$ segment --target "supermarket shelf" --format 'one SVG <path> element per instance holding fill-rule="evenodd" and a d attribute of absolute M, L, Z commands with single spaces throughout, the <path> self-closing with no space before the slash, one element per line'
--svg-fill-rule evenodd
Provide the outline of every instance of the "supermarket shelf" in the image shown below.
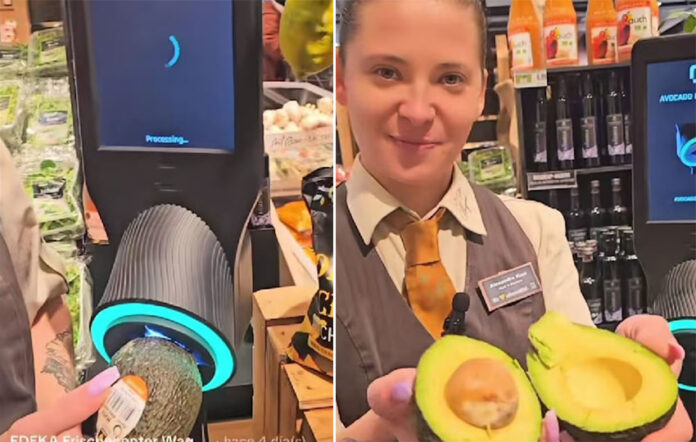
<path fill-rule="evenodd" d="M 625 165 L 597 167 L 595 168 L 590 168 L 543 172 L 527 172 L 527 190 L 532 191 L 573 188 L 577 187 L 577 177 L 581 175 L 591 175 L 623 171 L 632 169 L 632 165 L 626 163 Z"/>
<path fill-rule="evenodd" d="M 588 65 L 568 66 L 517 72 L 513 74 L 515 89 L 537 88 L 546 87 L 548 83 L 548 78 L 561 74 L 568 74 L 585 72 L 590 71 L 630 68 L 630 63 L 625 62 L 603 65 Z"/>
<path fill-rule="evenodd" d="M 609 173 L 627 170 L 632 170 L 632 164 L 625 164 L 623 165 L 609 166 L 605 166 L 593 168 L 580 169 L 576 169 L 576 173 L 579 175 L 587 175 L 594 174 Z"/>
<path fill-rule="evenodd" d="M 549 68 L 546 72 L 551 75 L 557 74 L 570 73 L 590 71 L 601 70 L 613 69 L 630 68 L 631 62 L 623 62 L 621 63 L 617 63 L 602 65 L 589 65 L 567 66 L 553 68 Z"/>

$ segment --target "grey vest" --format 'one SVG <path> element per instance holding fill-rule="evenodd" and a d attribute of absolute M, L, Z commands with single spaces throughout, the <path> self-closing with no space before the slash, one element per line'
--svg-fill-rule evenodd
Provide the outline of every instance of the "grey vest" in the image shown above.
<path fill-rule="evenodd" d="M 36 411 L 35 392 L 34 364 L 30 325 L 26 308 L 21 291 L 18 284 L 8 248 L 0 231 L 0 434 L 6 431 L 19 418 Z"/>
<path fill-rule="evenodd" d="M 337 315 L 336 330 L 336 397 L 341 418 L 347 426 L 369 410 L 365 393 L 370 382 L 396 369 L 416 366 L 422 353 L 435 341 L 413 313 L 404 297 L 395 286 L 373 245 L 364 244 L 348 210 L 345 186 L 339 186 L 336 195 L 336 311 Z M 514 217 L 497 196 L 488 190 L 471 184 L 488 234 L 483 236 L 467 231 L 467 265 L 465 290 L 470 296 L 470 307 L 466 314 L 465 325 L 467 336 L 485 341 L 504 350 L 526 367 L 525 356 L 529 348 L 527 334 L 529 326 L 544 314 L 545 308 L 542 292 L 489 312 L 478 288 L 479 280 L 530 262 L 539 276 L 537 257 L 532 245 Z"/>

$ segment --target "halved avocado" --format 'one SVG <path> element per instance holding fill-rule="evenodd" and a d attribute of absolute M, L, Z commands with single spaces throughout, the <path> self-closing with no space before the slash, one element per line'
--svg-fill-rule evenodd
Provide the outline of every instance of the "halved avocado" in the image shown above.
<path fill-rule="evenodd" d="M 118 368 L 121 376 L 136 375 L 144 380 L 148 390 L 148 398 L 142 416 L 133 430 L 126 436 L 130 439 L 176 437 L 184 440 L 190 436 L 202 403 L 202 383 L 199 370 L 193 357 L 189 352 L 167 340 L 158 338 L 139 338 L 128 342 L 114 355 L 113 362 Z"/>
<path fill-rule="evenodd" d="M 487 343 L 462 336 L 449 335 L 437 340 L 422 356 L 418 364 L 415 385 L 415 399 L 419 412 L 418 423 L 419 441 L 496 441 L 503 442 L 516 441 L 523 442 L 539 440 L 541 433 L 541 406 L 530 383 L 518 362 L 499 349 Z"/>
<path fill-rule="evenodd" d="M 533 349 L 527 356 L 528 373 L 539 397 L 547 408 L 554 409 L 558 416 L 562 428 L 569 432 L 577 441 L 635 441 L 663 427 L 671 417 L 675 409 L 678 397 L 678 383 L 668 364 L 661 358 L 637 342 L 608 331 L 572 323 L 564 316 L 555 312 L 547 312 L 542 318 L 530 327 L 529 336 Z"/>

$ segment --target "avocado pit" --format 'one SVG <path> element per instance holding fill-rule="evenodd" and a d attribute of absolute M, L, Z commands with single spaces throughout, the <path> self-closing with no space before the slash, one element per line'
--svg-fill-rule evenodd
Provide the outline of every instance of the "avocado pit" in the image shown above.
<path fill-rule="evenodd" d="M 450 378 L 445 387 L 445 394 L 447 403 L 450 408 L 460 419 L 473 426 L 484 429 L 496 429 L 504 427 L 513 421 L 518 408 L 519 400 L 519 394 L 514 378 L 505 365 L 495 359 L 485 358 L 478 358 L 468 360 L 460 365 Z"/>

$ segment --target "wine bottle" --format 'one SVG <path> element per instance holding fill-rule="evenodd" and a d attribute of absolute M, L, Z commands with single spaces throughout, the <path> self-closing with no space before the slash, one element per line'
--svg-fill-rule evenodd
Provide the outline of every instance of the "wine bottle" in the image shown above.
<path fill-rule="evenodd" d="M 577 188 L 571 188 L 570 193 L 570 210 L 565 213 L 566 225 L 568 239 L 574 242 L 585 241 L 588 235 L 587 226 L 587 216 L 584 210 L 580 209 L 579 196 L 579 192 Z"/>
<path fill-rule="evenodd" d="M 534 134 L 534 170 L 540 172 L 549 171 L 547 136 L 547 109 L 548 103 L 546 97 L 546 88 L 538 89 L 535 105 Z"/>
<path fill-rule="evenodd" d="M 593 180 L 591 183 L 591 205 L 589 213 L 589 230 L 590 238 L 593 239 L 598 240 L 597 235 L 597 231 L 606 225 L 606 210 L 602 207 L 600 195 L 600 185 L 598 180 Z"/>
<path fill-rule="evenodd" d="M 623 292 L 625 296 L 623 302 L 623 311 L 624 317 L 646 313 L 647 309 L 645 277 L 638 259 L 635 252 L 634 241 L 634 234 L 632 230 L 625 230 L 621 232 L 622 263 L 622 280 Z"/>
<path fill-rule="evenodd" d="M 612 198 L 613 204 L 609 211 L 609 225 L 617 227 L 630 225 L 628 209 L 623 205 L 621 196 L 622 190 L 620 178 L 615 178 L 611 180 L 612 186 Z"/>
<path fill-rule="evenodd" d="M 553 189 L 552 189 L 550 190 L 549 191 L 549 207 L 553 208 L 558 210 L 559 207 L 558 196 L 557 190 Z"/>
<path fill-rule="evenodd" d="M 632 154 L 633 150 L 632 139 L 632 121 L 631 110 L 630 95 L 627 90 L 626 81 L 627 83 L 627 75 L 622 77 L 622 80 L 620 84 L 620 91 L 623 115 L 624 131 L 624 135 L 625 155 L 624 162 L 628 164 L 632 164 Z"/>
<path fill-rule="evenodd" d="M 559 167 L 561 169 L 573 169 L 575 165 L 575 154 L 573 138 L 572 120 L 570 108 L 570 103 L 567 94 L 567 87 L 564 77 L 560 77 L 556 89 L 556 134 L 557 144 L 556 148 Z"/>
<path fill-rule="evenodd" d="M 608 155 L 610 164 L 615 165 L 622 164 L 625 160 L 624 124 L 621 106 L 621 98 L 618 89 L 618 83 L 615 71 L 611 71 L 609 78 L 609 88 L 607 98 L 607 113 L 606 117 L 607 131 Z"/>
<path fill-rule="evenodd" d="M 596 246 L 587 244 L 582 249 L 582 266 L 580 274 L 580 283 L 581 291 L 589 308 L 593 323 L 597 325 L 603 323 L 603 299 L 598 276 L 596 272 L 595 258 Z"/>
<path fill-rule="evenodd" d="M 604 320 L 608 322 L 621 321 L 623 318 L 621 273 L 617 257 L 617 239 L 615 231 L 611 230 L 602 233 L 599 241 L 601 253 L 601 273 L 603 297 L 604 309 Z"/>
<path fill-rule="evenodd" d="M 600 165 L 597 130 L 596 115 L 596 100 L 593 93 L 592 80 L 588 72 L 583 77 L 581 91 L 582 101 L 581 132 L 582 152 L 583 166 L 587 168 L 592 167 L 596 167 Z"/>

